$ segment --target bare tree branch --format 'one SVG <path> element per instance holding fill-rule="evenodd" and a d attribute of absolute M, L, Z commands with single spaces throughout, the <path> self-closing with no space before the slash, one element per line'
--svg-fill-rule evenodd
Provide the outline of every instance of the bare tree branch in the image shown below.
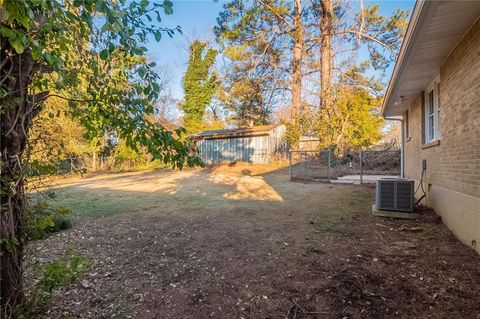
<path fill-rule="evenodd" d="M 263 1 L 262 0 L 258 0 L 261 4 L 270 9 L 272 13 L 289 25 L 293 30 L 294 26 L 291 22 L 287 20 L 283 17 L 277 13 L 275 11 L 272 7 Z"/>
<path fill-rule="evenodd" d="M 350 29 L 335 32 L 334 35 L 351 34 L 357 35 L 360 38 L 364 38 L 374 42 L 385 48 L 390 52 L 393 53 L 392 47 L 377 38 L 369 35 L 358 30 L 350 28 Z"/>

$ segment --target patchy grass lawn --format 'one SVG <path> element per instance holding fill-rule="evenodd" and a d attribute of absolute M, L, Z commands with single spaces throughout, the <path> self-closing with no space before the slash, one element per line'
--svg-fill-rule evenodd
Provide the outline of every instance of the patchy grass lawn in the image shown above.
<path fill-rule="evenodd" d="M 426 211 L 420 221 L 388 220 L 371 217 L 374 188 L 358 186 L 290 183 L 286 171 L 266 172 L 252 167 L 246 168 L 225 167 L 213 170 L 162 171 L 98 176 L 59 186 L 55 203 L 75 209 L 77 219 L 73 228 L 45 240 L 33 242 L 29 247 L 29 253 L 43 262 L 58 257 L 72 245 L 91 259 L 92 264 L 87 274 L 78 283 L 63 287 L 47 313 L 42 315 L 47 318 L 480 318 L 480 258 L 472 250 L 458 242 L 431 212 Z"/>

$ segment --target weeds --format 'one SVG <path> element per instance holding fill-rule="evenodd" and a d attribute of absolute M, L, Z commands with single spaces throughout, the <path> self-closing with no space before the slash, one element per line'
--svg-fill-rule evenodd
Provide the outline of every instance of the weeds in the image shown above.
<path fill-rule="evenodd" d="M 30 318 L 35 314 L 40 312 L 46 308 L 49 304 L 56 291 L 60 286 L 74 283 L 76 279 L 82 276 L 88 269 L 89 261 L 85 256 L 78 255 L 75 249 L 69 248 L 62 257 L 56 260 L 48 262 L 40 266 L 37 266 L 37 274 L 33 291 L 28 301 L 17 308 L 15 318 Z"/>
<path fill-rule="evenodd" d="M 32 240 L 42 239 L 46 238 L 49 233 L 52 233 L 67 229 L 71 227 L 71 221 L 70 217 L 72 214 L 71 210 L 63 207 L 55 208 L 44 202 L 37 202 L 29 207 L 29 217 L 26 223 L 26 229 L 27 239 Z"/>
<path fill-rule="evenodd" d="M 75 250 L 70 248 L 62 258 L 47 263 L 39 268 L 39 275 L 37 285 L 37 290 L 51 294 L 57 287 L 63 284 L 68 284 L 72 283 L 80 276 L 84 274 L 88 266 L 88 258 L 75 254 Z"/>

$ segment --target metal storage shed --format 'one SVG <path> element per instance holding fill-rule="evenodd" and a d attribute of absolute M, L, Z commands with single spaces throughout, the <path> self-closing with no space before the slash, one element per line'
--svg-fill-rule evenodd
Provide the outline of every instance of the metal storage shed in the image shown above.
<path fill-rule="evenodd" d="M 241 162 L 256 163 L 270 163 L 281 156 L 286 154 L 287 146 L 284 137 L 286 129 L 285 125 L 264 125 L 262 126 L 249 127 L 241 128 L 203 131 L 190 137 L 196 145 L 202 159 L 207 165 L 213 165 L 237 161 Z"/>

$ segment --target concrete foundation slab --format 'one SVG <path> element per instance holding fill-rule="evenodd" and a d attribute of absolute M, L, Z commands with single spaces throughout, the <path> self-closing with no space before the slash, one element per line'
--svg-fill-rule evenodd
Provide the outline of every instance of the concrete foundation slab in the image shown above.
<path fill-rule="evenodd" d="M 393 218 L 410 219 L 416 219 L 420 217 L 420 215 L 415 213 L 402 212 L 396 211 L 392 211 L 380 210 L 376 208 L 375 204 L 373 205 L 372 206 L 372 212 L 374 216 L 383 217 Z"/>

